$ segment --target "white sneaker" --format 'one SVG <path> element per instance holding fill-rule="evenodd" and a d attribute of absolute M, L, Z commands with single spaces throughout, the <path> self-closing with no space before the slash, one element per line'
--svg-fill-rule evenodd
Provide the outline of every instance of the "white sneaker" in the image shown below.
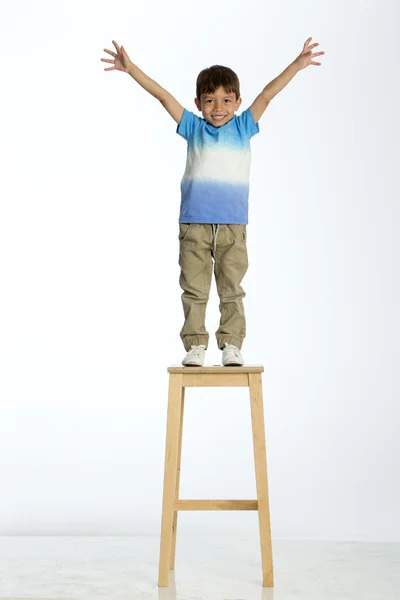
<path fill-rule="evenodd" d="M 200 345 L 198 346 L 192 345 L 191 348 L 183 360 L 181 365 L 188 366 L 203 366 L 205 354 L 205 349 L 206 349 L 205 345 Z"/>
<path fill-rule="evenodd" d="M 235 346 L 231 344 L 225 343 L 225 346 L 223 350 L 222 361 L 223 366 L 242 366 L 244 363 L 243 357 L 239 349 Z"/>

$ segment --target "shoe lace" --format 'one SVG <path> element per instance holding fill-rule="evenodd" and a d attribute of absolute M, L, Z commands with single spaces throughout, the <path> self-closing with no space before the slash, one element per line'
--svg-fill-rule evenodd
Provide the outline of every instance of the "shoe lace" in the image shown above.
<path fill-rule="evenodd" d="M 200 355 L 201 351 L 206 348 L 205 347 L 204 345 L 200 345 L 198 346 L 192 345 L 190 350 L 188 354 L 191 356 L 196 355 Z"/>
<path fill-rule="evenodd" d="M 225 345 L 225 349 L 229 351 L 234 353 L 236 357 L 239 357 L 239 352 L 238 348 L 234 345 L 226 343 Z"/>

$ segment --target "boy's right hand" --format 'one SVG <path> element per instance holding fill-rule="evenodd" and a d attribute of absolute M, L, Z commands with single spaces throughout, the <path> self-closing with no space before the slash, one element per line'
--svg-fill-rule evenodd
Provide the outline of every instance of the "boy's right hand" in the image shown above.
<path fill-rule="evenodd" d="M 105 68 L 104 71 L 119 70 L 124 72 L 128 72 L 130 67 L 132 63 L 123 46 L 119 47 L 117 43 L 113 40 L 112 42 L 117 50 L 117 53 L 107 49 L 104 49 L 104 52 L 106 52 L 114 57 L 114 60 L 102 58 L 100 61 L 114 64 L 114 67 Z"/>

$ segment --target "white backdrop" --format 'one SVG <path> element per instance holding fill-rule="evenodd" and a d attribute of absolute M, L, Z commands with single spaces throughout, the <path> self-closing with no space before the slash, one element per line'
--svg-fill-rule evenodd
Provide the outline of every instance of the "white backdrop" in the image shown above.
<path fill-rule="evenodd" d="M 197 72 L 214 63 L 229 65 L 240 77 L 244 110 L 264 86 L 296 58 L 309 35 L 325 50 L 321 66 L 304 69 L 271 103 L 260 122 L 260 133 L 254 137 L 248 234 L 249 270 L 243 282 L 248 333 L 242 349 L 246 363 L 265 364 L 264 391 L 273 537 L 400 541 L 399 314 L 399 162 L 398 6 L 395 1 L 285 1 L 277 3 L 229 1 L 210 6 L 182 0 L 142 3 L 74 0 L 64 4 L 41 0 L 4 3 L 0 28 L 2 44 L 1 92 L 0 339 L 0 534 L 159 535 L 167 400 L 167 366 L 181 361 L 185 353 L 179 335 L 183 320 L 179 286 L 178 245 L 179 186 L 185 165 L 186 145 L 169 114 L 125 73 L 105 71 L 101 58 L 113 39 L 124 46 L 133 61 L 193 111 Z M 182 472 L 182 498 L 255 498 L 248 392 L 242 389 L 190 390 L 187 395 Z M 255 513 L 184 513 L 180 521 L 185 530 L 257 529 Z M 206 364 L 221 362 L 214 335 L 219 323 L 218 300 L 214 281 L 206 318 L 211 341 Z"/>

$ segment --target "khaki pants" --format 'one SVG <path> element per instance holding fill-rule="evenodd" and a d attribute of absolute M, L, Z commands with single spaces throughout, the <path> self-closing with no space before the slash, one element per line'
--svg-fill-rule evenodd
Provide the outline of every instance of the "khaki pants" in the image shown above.
<path fill-rule="evenodd" d="M 217 225 L 192 223 L 188 224 L 183 223 L 179 225 L 179 264 L 181 268 L 179 283 L 183 290 L 182 299 L 185 320 L 180 335 L 186 351 L 190 350 L 191 345 L 203 344 L 208 348 L 209 334 L 206 330 L 205 323 L 206 308 L 210 291 L 214 258 L 214 273 L 220 302 L 219 307 L 221 316 L 219 328 L 216 332 L 218 348 L 222 350 L 225 342 L 235 345 L 240 349 L 246 333 L 246 324 L 243 301 L 246 294 L 240 284 L 248 268 L 248 261 L 246 241 L 247 237 L 246 225 L 226 224 Z"/>

